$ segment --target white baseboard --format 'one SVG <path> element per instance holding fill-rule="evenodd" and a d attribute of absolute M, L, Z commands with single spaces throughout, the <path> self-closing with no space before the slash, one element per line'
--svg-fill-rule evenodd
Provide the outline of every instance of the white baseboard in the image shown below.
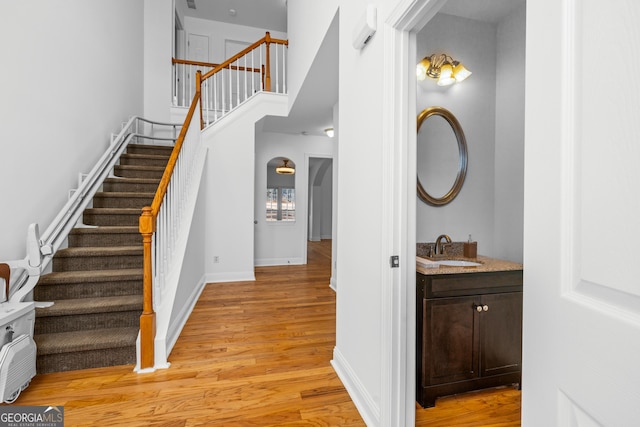
<path fill-rule="evenodd" d="M 236 282 L 243 281 L 255 281 L 255 275 L 253 270 L 245 272 L 236 272 L 214 273 L 210 273 L 205 275 L 204 279 L 204 283 Z"/>
<path fill-rule="evenodd" d="M 263 258 L 261 259 L 257 259 L 253 262 L 255 266 L 271 266 L 292 265 L 303 265 L 305 261 L 301 258 Z"/>
<path fill-rule="evenodd" d="M 350 366 L 348 362 L 342 355 L 338 348 L 334 346 L 333 358 L 331 363 L 338 376 L 342 382 L 363 419 L 368 427 L 376 427 L 380 426 L 380 408 L 378 407 L 356 375 L 354 370 Z"/>

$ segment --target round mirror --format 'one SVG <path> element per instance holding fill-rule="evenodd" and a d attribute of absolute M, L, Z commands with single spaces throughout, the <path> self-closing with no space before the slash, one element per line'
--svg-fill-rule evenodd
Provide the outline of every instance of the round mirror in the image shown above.
<path fill-rule="evenodd" d="M 465 136 L 459 123 L 451 112 L 441 107 L 431 107 L 422 111 L 417 117 L 417 190 L 419 198 L 424 202 L 433 206 L 442 206 L 452 201 L 457 195 L 462 187 L 466 175 L 467 163 L 467 148 Z"/>

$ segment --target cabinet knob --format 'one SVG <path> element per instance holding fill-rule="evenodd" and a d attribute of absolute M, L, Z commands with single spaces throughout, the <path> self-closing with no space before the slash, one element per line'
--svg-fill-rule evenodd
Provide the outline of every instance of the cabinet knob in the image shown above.
<path fill-rule="evenodd" d="M 479 305 L 478 304 L 475 308 L 477 312 L 481 312 L 483 311 L 483 307 Z"/>
<path fill-rule="evenodd" d="M 483 305 L 482 308 L 482 310 L 486 312 L 486 311 L 490 310 L 489 309 L 488 305 Z"/>

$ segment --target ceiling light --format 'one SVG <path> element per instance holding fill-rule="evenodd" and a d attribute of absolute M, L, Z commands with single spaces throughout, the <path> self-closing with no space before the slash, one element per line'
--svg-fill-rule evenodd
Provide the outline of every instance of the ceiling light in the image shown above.
<path fill-rule="evenodd" d="M 472 74 L 461 62 L 457 61 L 445 54 L 434 54 L 424 58 L 417 64 L 416 71 L 416 78 L 421 81 L 428 77 L 437 80 L 438 86 L 447 86 L 462 81 Z"/>
<path fill-rule="evenodd" d="M 283 165 L 276 167 L 275 171 L 279 174 L 294 174 L 295 172 L 295 168 L 291 166 L 288 165 L 289 160 L 288 159 L 284 159 L 283 161 Z"/>
<path fill-rule="evenodd" d="M 334 129 L 332 128 L 328 128 L 324 130 L 324 131 L 329 138 L 333 138 L 334 136 Z"/>

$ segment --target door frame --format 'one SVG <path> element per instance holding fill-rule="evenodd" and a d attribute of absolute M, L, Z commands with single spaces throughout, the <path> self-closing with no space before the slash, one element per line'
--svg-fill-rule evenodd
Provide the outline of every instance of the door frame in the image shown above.
<path fill-rule="evenodd" d="M 383 185 L 381 191 L 383 199 L 389 201 L 383 206 L 382 217 L 384 225 L 382 238 L 390 255 L 399 255 L 401 268 L 388 268 L 383 279 L 383 300 L 389 303 L 382 306 L 382 339 L 383 347 L 392 350 L 382 354 L 382 390 L 385 395 L 381 401 L 380 416 L 380 425 L 411 426 L 415 425 L 415 386 L 416 382 L 415 355 L 416 314 L 415 303 L 416 207 L 416 170 L 415 159 L 417 138 L 415 128 L 417 83 L 415 77 L 416 33 L 429 21 L 446 2 L 446 0 L 403 0 L 389 15 L 384 23 L 385 41 L 384 51 L 383 118 L 383 135 L 388 144 L 383 144 L 383 158 L 388 160 L 382 167 Z"/>

